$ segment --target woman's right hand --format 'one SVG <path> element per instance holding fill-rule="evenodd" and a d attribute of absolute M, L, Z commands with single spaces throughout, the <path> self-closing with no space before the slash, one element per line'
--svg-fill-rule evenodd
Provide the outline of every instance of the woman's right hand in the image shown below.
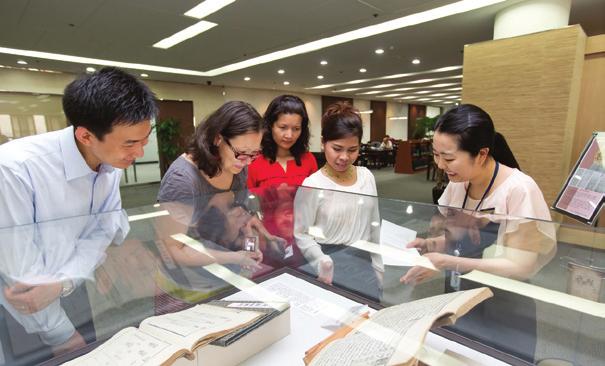
<path fill-rule="evenodd" d="M 332 259 L 328 256 L 325 256 L 319 260 L 318 267 L 318 280 L 327 284 L 331 286 L 334 272 L 334 267 Z"/>
<path fill-rule="evenodd" d="M 444 252 L 444 247 L 445 241 L 440 238 L 426 238 L 428 239 L 421 238 L 417 238 L 412 241 L 405 246 L 408 248 L 416 248 L 420 254 L 424 254 L 432 252 Z"/>

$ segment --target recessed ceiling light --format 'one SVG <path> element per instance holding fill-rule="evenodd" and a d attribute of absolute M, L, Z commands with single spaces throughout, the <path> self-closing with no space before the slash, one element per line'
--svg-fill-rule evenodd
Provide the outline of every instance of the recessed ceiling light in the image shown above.
<path fill-rule="evenodd" d="M 321 79 L 319 80 L 324 79 L 324 76 L 323 75 L 319 75 L 318 74 L 317 79 Z"/>
<path fill-rule="evenodd" d="M 280 69 L 276 72 L 279 74 L 283 74 L 286 72 L 284 71 L 286 70 Z"/>
<path fill-rule="evenodd" d="M 149 77 L 149 75 L 145 73 L 141 73 L 140 76 L 145 78 L 148 77 Z"/>
<path fill-rule="evenodd" d="M 319 64 L 323 65 L 327 65 L 329 63 L 325 60 L 323 60 L 319 62 L 321 63 Z"/>
<path fill-rule="evenodd" d="M 244 81 L 249 81 L 252 79 L 249 77 L 244 77 Z"/>
<path fill-rule="evenodd" d="M 232 3 L 236 0 L 206 0 L 183 14 L 187 16 L 199 19 L 201 19 L 211 14 Z"/>
<path fill-rule="evenodd" d="M 152 46 L 156 48 L 167 49 L 173 46 L 186 40 L 202 33 L 216 26 L 218 24 L 202 20 L 197 23 L 174 34 L 168 37 L 161 40 Z"/>
<path fill-rule="evenodd" d="M 367 70 L 364 68 L 360 68 L 359 71 L 361 73 L 365 73 Z"/>
<path fill-rule="evenodd" d="M 418 58 L 414 58 L 412 61 L 412 64 L 416 64 L 414 65 L 420 64 L 420 60 Z"/>
<path fill-rule="evenodd" d="M 24 60 L 18 60 L 17 63 L 23 65 L 27 65 L 28 63 Z"/>
<path fill-rule="evenodd" d="M 28 68 L 29 71 L 39 71 L 39 69 L 35 68 Z"/>
<path fill-rule="evenodd" d="M 380 49 L 376 49 L 375 52 L 377 54 L 383 54 L 384 52 L 384 50 L 379 48 Z"/>
<path fill-rule="evenodd" d="M 93 67 L 87 67 L 86 70 L 86 72 L 92 73 L 96 71 L 97 70 Z"/>
<path fill-rule="evenodd" d="M 285 81 L 284 80 L 283 85 L 287 85 L 285 86 L 290 85 L 290 82 L 289 81 Z"/>

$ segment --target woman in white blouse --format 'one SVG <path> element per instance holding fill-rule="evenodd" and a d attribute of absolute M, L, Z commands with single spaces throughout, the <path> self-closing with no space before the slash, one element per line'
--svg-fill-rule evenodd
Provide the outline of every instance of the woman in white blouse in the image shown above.
<path fill-rule="evenodd" d="M 450 206 L 456 209 L 442 208 L 445 218 L 445 235 L 424 239 L 418 239 L 407 246 L 417 247 L 438 269 L 446 272 L 445 291 L 453 291 L 473 287 L 477 284 L 460 279 L 459 275 L 476 270 L 520 281 L 527 281 L 553 257 L 556 250 L 554 225 L 548 222 L 551 218 L 548 206 L 539 187 L 532 178 L 521 171 L 503 136 L 495 132 L 493 122 L 487 113 L 475 105 L 463 104 L 446 112 L 436 123 L 433 144 L 434 159 L 440 169 L 444 170 L 450 181 L 438 203 L 443 206 Z M 533 363 L 536 343 L 536 306 L 533 299 L 493 288 L 494 297 L 478 306 L 458 321 L 455 326 L 456 332 L 479 341 Z M 401 278 L 401 282 L 408 284 L 422 282 L 438 273 L 421 267 L 413 267 Z"/>
<path fill-rule="evenodd" d="M 360 241 L 378 242 L 379 230 L 379 220 L 376 184 L 372 173 L 366 168 L 353 165 L 359 154 L 363 129 L 359 112 L 348 103 L 340 102 L 330 106 L 322 118 L 322 144 L 327 163 L 319 170 L 304 180 L 303 187 L 299 188 L 295 201 L 295 234 L 296 242 L 308 263 L 310 270 L 318 275 L 318 279 L 325 283 L 341 285 L 358 292 L 362 292 L 365 296 L 378 297 L 379 283 L 383 270 L 380 258 L 354 247 Z"/>

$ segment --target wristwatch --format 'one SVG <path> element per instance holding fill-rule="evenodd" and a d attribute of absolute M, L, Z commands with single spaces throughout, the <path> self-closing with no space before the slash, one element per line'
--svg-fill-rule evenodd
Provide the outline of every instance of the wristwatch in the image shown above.
<path fill-rule="evenodd" d="M 71 294 L 75 289 L 74 283 L 72 280 L 68 279 L 64 279 L 61 283 L 62 287 L 60 295 L 61 299 Z"/>

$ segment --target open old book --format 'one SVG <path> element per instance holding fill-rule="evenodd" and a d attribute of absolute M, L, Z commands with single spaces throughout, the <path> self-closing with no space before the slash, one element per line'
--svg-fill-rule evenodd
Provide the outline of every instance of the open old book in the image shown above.
<path fill-rule="evenodd" d="M 492 291 L 486 287 L 476 289 L 445 294 L 431 297 L 382 309 L 374 314 L 369 318 L 361 317 L 351 322 L 306 352 L 304 359 L 306 365 L 316 366 L 329 365 L 414 365 L 417 361 L 415 357 L 422 347 L 426 335 L 431 328 L 454 324 L 456 320 L 482 301 L 493 296 Z"/>
<path fill-rule="evenodd" d="M 170 365 L 182 357 L 193 360 L 199 348 L 212 347 L 210 344 L 226 347 L 266 323 L 290 309 L 287 303 L 240 302 L 214 301 L 207 304 L 201 304 L 179 312 L 151 317 L 142 321 L 138 328 L 131 327 L 123 329 L 101 345 L 89 353 L 65 364 L 72 366 L 88 365 L 103 366 L 132 365 Z"/>

